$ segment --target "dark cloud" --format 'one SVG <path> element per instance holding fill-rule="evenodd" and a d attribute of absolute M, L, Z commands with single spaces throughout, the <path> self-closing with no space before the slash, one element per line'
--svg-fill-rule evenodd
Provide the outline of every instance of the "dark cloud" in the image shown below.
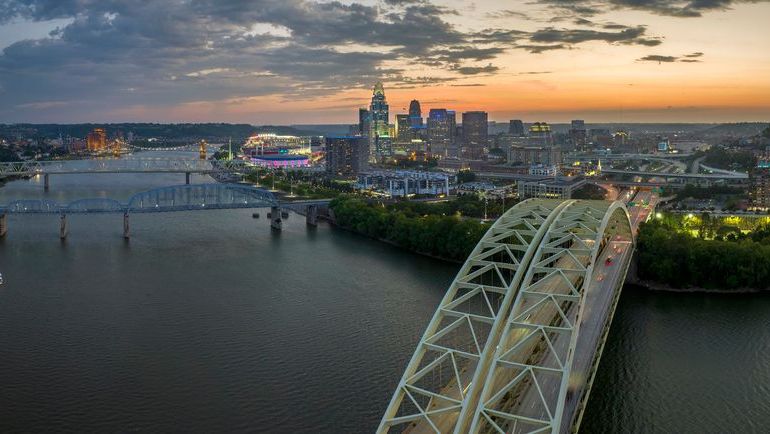
<path fill-rule="evenodd" d="M 636 45 L 655 46 L 661 43 L 660 39 L 645 37 L 646 29 L 643 25 L 635 27 L 628 27 L 617 32 L 580 29 L 565 29 L 547 28 L 535 31 L 529 38 L 531 42 L 538 43 L 553 43 L 576 44 L 592 41 L 601 41 L 631 45 Z"/>
<path fill-rule="evenodd" d="M 520 11 L 514 10 L 499 10 L 501 11 L 491 12 L 486 14 L 486 17 L 492 19 L 500 19 L 515 18 L 528 20 L 531 19 L 527 14 Z"/>
<path fill-rule="evenodd" d="M 654 14 L 661 15 L 686 18 L 699 17 L 704 13 L 712 11 L 726 10 L 734 5 L 742 3 L 755 3 L 766 2 L 770 0 L 536 0 L 536 3 L 543 4 L 568 16 L 581 17 L 589 17 L 617 9 L 630 9 L 646 11 Z"/>
<path fill-rule="evenodd" d="M 453 70 L 459 73 L 459 74 L 466 75 L 491 74 L 497 72 L 499 68 L 491 64 L 487 64 L 489 65 L 479 67 L 477 66 L 468 66 L 458 67 Z"/>
<path fill-rule="evenodd" d="M 704 53 L 702 52 L 693 52 L 695 53 L 687 54 L 683 57 L 692 58 L 696 58 L 704 56 Z"/>
<path fill-rule="evenodd" d="M 641 61 L 648 61 L 662 63 L 667 63 L 676 62 L 679 58 L 675 56 L 655 55 L 648 55 L 637 60 Z"/>

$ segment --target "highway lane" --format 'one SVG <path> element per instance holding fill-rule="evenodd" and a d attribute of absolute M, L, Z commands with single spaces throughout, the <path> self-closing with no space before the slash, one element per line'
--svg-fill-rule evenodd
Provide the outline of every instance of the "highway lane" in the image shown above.
<path fill-rule="evenodd" d="M 574 356 L 568 391 L 565 404 L 560 432 L 566 433 L 570 431 L 573 418 L 588 381 L 592 365 L 595 358 L 600 356 L 597 352 L 603 333 L 611 312 L 614 308 L 615 292 L 618 281 L 624 278 L 625 263 L 630 260 L 632 243 L 628 241 L 611 241 L 597 259 L 592 279 L 585 293 L 585 305 L 583 315 L 580 321 L 577 351 Z M 612 263 L 607 264 L 607 257 L 612 257 Z"/>

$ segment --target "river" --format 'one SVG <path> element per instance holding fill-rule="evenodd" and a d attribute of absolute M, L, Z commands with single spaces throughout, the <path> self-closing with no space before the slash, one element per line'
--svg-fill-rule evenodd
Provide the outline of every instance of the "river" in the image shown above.
<path fill-rule="evenodd" d="M 251 209 L 132 215 L 132 239 L 123 241 L 121 215 L 75 215 L 68 217 L 70 230 L 67 240 L 58 240 L 58 216 L 9 216 L 9 233 L 0 243 L 0 269 L 7 283 L 0 287 L 0 432 L 301 432 L 373 432 L 410 355 L 458 266 L 407 253 L 397 248 L 328 227 L 306 228 L 303 217 L 291 215 L 280 234 L 271 233 L 267 219 L 251 219 Z M 770 426 L 770 295 L 712 295 L 653 292 L 627 286 L 621 298 L 584 420 L 583 432 L 763 432 Z M 124 200 L 134 193 L 158 186 L 184 183 L 184 175 L 112 175 L 52 175 L 50 192 L 43 194 L 42 179 L 13 181 L 0 189 L 0 204 L 13 199 L 46 197 L 62 202 L 85 197 L 111 197 Z M 196 176 L 192 182 L 210 182 L 210 177 Z"/>

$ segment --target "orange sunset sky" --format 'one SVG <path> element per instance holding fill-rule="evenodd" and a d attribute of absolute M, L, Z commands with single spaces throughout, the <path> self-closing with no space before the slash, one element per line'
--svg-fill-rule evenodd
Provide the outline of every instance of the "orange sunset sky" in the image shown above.
<path fill-rule="evenodd" d="M 131 2 L 83 2 L 70 6 L 51 6 L 51 1 L 41 1 L 34 7 L 13 6 L 0 13 L 0 97 L 0 122 L 222 121 L 263 124 L 356 123 L 357 108 L 367 104 L 374 81 L 383 80 L 392 113 L 404 112 L 411 99 L 420 99 L 424 113 L 431 108 L 489 111 L 491 120 L 505 121 L 512 118 L 561 122 L 580 117 L 590 122 L 708 122 L 767 121 L 770 117 L 770 1 L 645 1 L 637 0 L 429 1 L 394 0 L 329 3 L 306 0 L 202 1 L 148 1 L 146 7 L 131 7 Z"/>

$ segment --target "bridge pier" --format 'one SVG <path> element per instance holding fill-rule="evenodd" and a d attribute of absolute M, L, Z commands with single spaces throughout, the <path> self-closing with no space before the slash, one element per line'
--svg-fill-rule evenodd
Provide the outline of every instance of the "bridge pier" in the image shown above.
<path fill-rule="evenodd" d="M 60 217 L 60 238 L 61 240 L 65 240 L 67 235 L 68 230 L 67 225 L 66 214 L 62 213 Z"/>
<path fill-rule="evenodd" d="M 0 238 L 4 237 L 6 235 L 7 231 L 7 215 L 5 214 L 0 214 Z"/>
<path fill-rule="evenodd" d="M 123 218 L 123 236 L 125 240 L 129 239 L 130 235 L 129 228 L 130 230 L 129 221 L 129 213 L 125 211 Z"/>
<path fill-rule="evenodd" d="M 282 228 L 281 209 L 277 206 L 272 206 L 270 214 L 271 224 L 271 228 L 275 230 L 280 231 Z"/>
<path fill-rule="evenodd" d="M 317 226 L 318 210 L 318 205 L 312 204 L 314 205 L 308 205 L 306 209 L 306 224 L 310 226 Z"/>
<path fill-rule="evenodd" d="M 45 192 L 49 191 L 49 174 L 45 173 L 47 174 L 44 174 L 44 190 Z"/>
<path fill-rule="evenodd" d="M 186 180 L 186 185 L 189 185 L 190 183 L 191 174 L 190 172 L 186 172 L 185 174 Z"/>

